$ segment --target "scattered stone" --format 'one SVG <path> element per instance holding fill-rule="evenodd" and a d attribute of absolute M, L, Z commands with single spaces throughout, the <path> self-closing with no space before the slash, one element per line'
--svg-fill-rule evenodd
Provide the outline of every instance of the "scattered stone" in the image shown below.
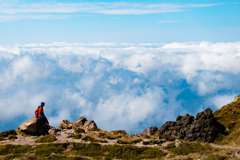
<path fill-rule="evenodd" d="M 53 152 L 48 156 L 51 157 L 58 157 L 58 154 L 57 154 Z"/>
<path fill-rule="evenodd" d="M 62 129 L 72 129 L 73 123 L 71 123 L 67 120 L 62 120 L 59 127 L 57 128 Z"/>
<path fill-rule="evenodd" d="M 153 135 L 154 135 L 158 129 L 157 127 L 150 127 L 146 129 L 142 132 L 142 135 L 150 135 L 148 136 Z"/>
<path fill-rule="evenodd" d="M 88 121 L 85 117 L 81 117 L 81 118 L 75 121 L 73 125 L 73 129 L 76 131 L 74 132 L 81 133 L 77 131 L 81 131 L 78 129 L 82 129 L 86 132 L 91 131 L 97 131 L 98 129 L 96 123 L 92 120 Z"/>
<path fill-rule="evenodd" d="M 71 138 L 75 136 L 75 134 L 73 133 L 68 133 L 68 138 Z"/>
<path fill-rule="evenodd" d="M 37 136 L 31 136 L 30 139 L 37 139 L 39 137 Z"/>
<path fill-rule="evenodd" d="M 26 134 L 35 135 L 43 135 L 48 134 L 48 132 L 49 128 L 48 128 L 43 124 L 41 120 L 38 120 L 38 119 L 34 117 L 35 118 L 33 118 L 28 121 L 21 124 L 18 128 L 16 132 L 18 133 L 16 134 L 21 134 L 22 132 Z"/>
<path fill-rule="evenodd" d="M 237 158 L 240 158 L 240 151 L 237 151 L 235 154 L 236 159 Z"/>
<path fill-rule="evenodd" d="M 176 139 L 175 142 L 175 147 L 179 148 L 181 146 L 179 145 L 183 143 L 181 140 L 177 139 Z"/>
<path fill-rule="evenodd" d="M 61 131 L 60 129 L 52 128 L 47 132 L 51 135 L 57 135 L 57 133 Z"/>

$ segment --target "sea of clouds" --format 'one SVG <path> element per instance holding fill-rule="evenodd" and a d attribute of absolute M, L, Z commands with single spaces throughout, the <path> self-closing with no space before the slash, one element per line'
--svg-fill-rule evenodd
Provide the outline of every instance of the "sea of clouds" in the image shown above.
<path fill-rule="evenodd" d="M 86 44 L 76 43 L 72 44 L 64 42 L 49 44 L 33 44 L 6 46 L 0 46 L 0 131 L 11 129 L 16 129 L 22 122 L 26 121 L 34 116 L 34 111 L 43 100 L 46 104 L 44 111 L 49 120 L 51 125 L 58 127 L 61 120 L 66 119 L 72 122 L 84 115 L 88 119 L 93 119 L 101 129 L 110 131 L 122 129 L 130 133 L 141 132 L 146 128 L 152 126 L 160 127 L 165 122 L 169 120 L 175 120 L 176 116 L 180 114 L 184 115 L 187 113 L 195 115 L 196 113 L 209 107 L 215 110 L 232 101 L 236 95 L 240 94 L 240 42 L 228 43 L 195 42 L 181 43 L 146 43 L 140 44 L 120 43 L 96 43 Z"/>

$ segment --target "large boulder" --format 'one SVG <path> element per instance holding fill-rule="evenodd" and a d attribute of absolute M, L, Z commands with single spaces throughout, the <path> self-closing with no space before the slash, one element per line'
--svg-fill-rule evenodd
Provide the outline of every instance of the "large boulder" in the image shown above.
<path fill-rule="evenodd" d="M 62 120 L 59 127 L 57 128 L 62 129 L 72 129 L 72 127 L 73 123 L 71 123 L 67 120 Z"/>
<path fill-rule="evenodd" d="M 82 131 L 84 130 L 85 132 L 92 131 L 97 131 L 98 129 L 97 125 L 96 124 L 93 120 L 88 121 L 85 117 L 81 117 L 81 118 L 75 121 L 73 125 L 73 130 L 74 128 L 75 132 Z"/>
<path fill-rule="evenodd" d="M 214 142 L 215 138 L 217 137 L 218 133 L 222 133 L 226 130 L 225 129 L 221 124 L 217 122 L 212 113 L 212 109 L 208 108 L 206 110 L 197 114 L 196 119 L 192 116 L 188 114 L 184 116 L 178 116 L 175 121 L 169 121 L 164 124 L 159 130 L 159 134 L 163 135 L 164 136 L 171 136 L 184 139 L 188 141 L 193 141 L 208 142 Z"/>
<path fill-rule="evenodd" d="M 43 135 L 48 134 L 48 132 L 49 128 L 48 128 L 43 124 L 41 120 L 38 120 L 38 119 L 34 117 L 35 118 L 33 118 L 28 121 L 21 124 L 18 128 L 16 132 L 19 134 L 22 133 L 33 135 Z"/>
<path fill-rule="evenodd" d="M 194 120 L 194 117 L 188 114 L 184 115 L 186 116 L 179 116 L 176 118 L 176 122 L 174 121 L 167 121 L 159 130 L 159 134 L 161 134 L 165 136 L 168 135 L 179 138 L 184 138 L 186 135 L 186 131 L 189 130 Z"/>
<path fill-rule="evenodd" d="M 146 135 L 151 136 L 149 135 L 154 135 L 158 129 L 157 127 L 150 127 L 146 129 L 142 132 L 142 135 Z"/>
<path fill-rule="evenodd" d="M 189 130 L 186 132 L 186 136 L 185 140 L 192 141 L 210 142 L 214 142 L 214 141 L 217 136 L 220 131 L 221 133 L 221 129 L 219 130 L 218 126 L 219 126 L 218 122 L 217 122 L 212 113 L 212 109 L 208 108 L 206 110 L 197 114 L 196 119 Z"/>

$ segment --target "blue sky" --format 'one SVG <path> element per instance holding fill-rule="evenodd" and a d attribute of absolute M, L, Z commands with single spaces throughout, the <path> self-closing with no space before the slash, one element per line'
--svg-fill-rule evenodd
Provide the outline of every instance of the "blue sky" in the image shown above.
<path fill-rule="evenodd" d="M 240 88 L 238 84 L 240 77 L 240 41 L 240 1 L 217 1 L 211 0 L 193 1 L 69 1 L 12 1 L 0 0 L 0 110 L 0 131 L 17 128 L 19 124 L 33 117 L 35 109 L 42 101 L 46 102 L 45 112 L 51 124 L 57 127 L 64 118 L 72 122 L 84 115 L 89 119 L 94 119 L 100 128 L 108 131 L 112 130 L 123 129 L 130 133 L 141 132 L 146 128 L 152 126 L 160 127 L 164 122 L 175 119 L 179 114 L 184 115 L 188 113 L 194 115 L 210 106 L 214 111 L 233 100 L 236 95 L 240 94 Z"/>
<path fill-rule="evenodd" d="M 239 18 L 240 12 L 240 6 L 239 1 L 215 1 L 211 0 L 199 1 L 111 1 L 27 1 L 12 1 L 10 2 L 2 0 L 0 8 L 0 35 L 5 38 L 0 38 L 0 43 L 5 45 L 18 43 L 22 44 L 31 43 L 49 43 L 66 41 L 70 43 L 80 42 L 82 43 L 105 42 L 125 42 L 129 43 L 156 42 L 181 42 L 192 41 L 231 42 L 238 41 L 240 36 L 240 22 Z"/>

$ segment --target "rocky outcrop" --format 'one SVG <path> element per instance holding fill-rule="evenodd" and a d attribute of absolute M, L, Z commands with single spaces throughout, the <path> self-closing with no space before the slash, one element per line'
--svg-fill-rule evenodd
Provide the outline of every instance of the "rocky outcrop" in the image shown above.
<path fill-rule="evenodd" d="M 186 132 L 186 136 L 185 140 L 192 141 L 210 142 L 214 142 L 214 141 L 217 136 L 219 132 L 218 124 L 212 113 L 212 110 L 209 108 L 204 111 L 197 114 L 196 119 L 189 130 Z"/>
<path fill-rule="evenodd" d="M 234 102 L 235 102 L 239 101 L 237 100 L 240 99 L 240 95 L 239 95 L 234 98 Z"/>
<path fill-rule="evenodd" d="M 35 118 L 33 118 L 28 121 L 21 124 L 18 128 L 16 132 L 19 134 L 22 133 L 33 135 L 43 135 L 48 134 L 48 132 L 49 128 L 48 128 L 43 124 L 41 120 L 38 120 L 38 119 L 34 117 Z"/>
<path fill-rule="evenodd" d="M 67 120 L 62 120 L 59 127 L 57 128 L 62 129 L 72 129 L 72 127 L 73 123 L 71 123 Z"/>
<path fill-rule="evenodd" d="M 16 131 L 14 130 L 8 130 L 6 131 L 5 131 L 1 133 L 3 137 L 8 137 L 10 135 L 17 135 Z"/>
<path fill-rule="evenodd" d="M 220 133 L 224 132 L 225 128 L 220 124 L 218 123 L 214 117 L 210 108 L 209 108 L 204 111 L 197 114 L 196 119 L 192 116 L 188 114 L 184 116 L 178 116 L 175 123 L 175 121 L 169 121 L 164 124 L 159 130 L 159 134 L 161 134 L 164 136 L 168 135 L 175 137 L 184 139 L 188 141 L 193 141 L 208 142 L 213 142 L 219 133 Z"/>
<path fill-rule="evenodd" d="M 180 138 L 184 138 L 186 135 L 186 131 L 188 131 L 191 127 L 192 122 L 193 124 L 194 118 L 194 117 L 188 114 L 184 115 L 186 116 L 179 116 L 176 118 L 176 122 L 174 121 L 167 121 L 159 130 L 159 134 L 165 135 L 169 135 Z"/>
<path fill-rule="evenodd" d="M 158 129 L 157 127 L 150 127 L 146 129 L 142 132 L 142 135 L 150 135 L 148 136 L 153 135 L 154 135 Z"/>
<path fill-rule="evenodd" d="M 92 131 L 97 131 L 98 129 L 97 125 L 96 124 L 93 120 L 88 121 L 85 117 L 81 117 L 81 118 L 77 120 L 74 122 L 73 127 L 74 131 L 78 133 L 80 130 L 82 133 L 83 129 L 85 132 Z"/>

